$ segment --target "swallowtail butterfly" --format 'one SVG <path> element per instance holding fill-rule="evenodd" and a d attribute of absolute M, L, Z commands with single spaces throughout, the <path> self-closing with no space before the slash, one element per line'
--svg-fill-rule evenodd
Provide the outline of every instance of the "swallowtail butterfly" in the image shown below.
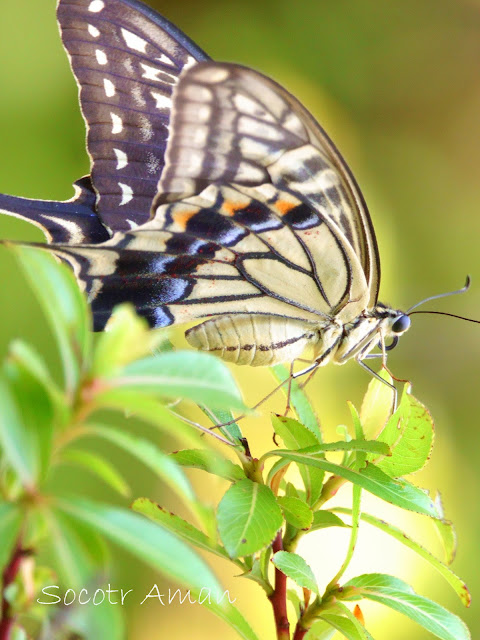
<path fill-rule="evenodd" d="M 403 334 L 411 324 L 408 315 L 378 302 L 380 266 L 375 234 L 365 202 L 351 172 L 324 130 L 294 97 L 268 77 L 240 65 L 215 62 L 167 20 L 137 0 L 59 0 L 57 13 L 61 36 L 79 87 L 80 104 L 87 128 L 87 144 L 92 173 L 75 183 L 76 197 L 66 202 L 48 202 L 0 195 L 0 211 L 29 220 L 43 230 L 50 244 L 43 246 L 72 267 L 91 303 L 96 331 L 103 329 L 115 305 L 129 300 L 154 328 L 204 319 L 185 333 L 190 344 L 238 364 L 265 365 L 295 361 L 309 345 L 313 351 L 311 368 L 331 362 L 341 364 L 354 357 L 361 363 L 374 346 Z"/>

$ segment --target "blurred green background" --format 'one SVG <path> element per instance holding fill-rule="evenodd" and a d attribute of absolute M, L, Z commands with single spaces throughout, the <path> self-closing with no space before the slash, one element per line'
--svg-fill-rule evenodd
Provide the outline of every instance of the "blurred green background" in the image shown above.
<path fill-rule="evenodd" d="M 427 295 L 461 287 L 468 272 L 474 281 L 468 294 L 428 306 L 480 319 L 480 0 L 312 0 L 293 3 L 289 0 L 162 0 L 149 3 L 175 23 L 215 59 L 239 62 L 261 70 L 283 84 L 309 108 L 338 144 L 362 187 L 377 230 L 383 269 L 381 300 L 404 309 Z M 459 548 L 454 568 L 469 584 L 475 600 L 466 613 L 453 594 L 421 560 L 369 529 L 363 531 L 349 575 L 369 571 L 392 572 L 413 583 L 417 591 L 463 616 L 476 638 L 480 632 L 477 597 L 480 587 L 480 511 L 477 492 L 480 488 L 479 380 L 480 326 L 437 316 L 415 316 L 412 328 L 388 360 L 395 375 L 412 380 L 414 393 L 434 414 L 437 433 L 433 461 L 416 479 L 423 486 L 442 491 L 447 516 L 457 524 Z M 83 124 L 77 105 L 77 92 L 57 31 L 52 0 L 1 1 L 0 40 L 0 192 L 31 197 L 62 200 L 72 196 L 71 182 L 88 171 Z M 0 356 L 16 336 L 28 336 L 48 358 L 53 343 L 32 296 L 9 253 L 0 247 Z M 140 640 L 166 637 L 235 638 L 234 633 L 197 607 L 185 605 L 179 609 L 151 603 L 128 609 L 129 638 Z M 343 367 L 329 367 L 319 373 L 309 388 L 326 430 L 333 438 L 335 425 L 347 421 L 346 399 L 359 403 L 369 379 L 354 362 Z M 256 585 L 234 579 L 229 565 L 220 564 L 217 571 L 262 638 L 273 638 L 271 614 Z M 300 551 L 306 553 L 320 583 L 325 584 L 336 569 L 347 541 L 343 531 L 328 535 L 322 532 Z M 371 606 L 364 607 L 367 625 L 375 638 L 427 640 L 430 636 L 396 614 Z M 118 585 L 144 592 L 161 579 L 120 553 L 114 556 Z M 403 526 L 427 545 L 435 547 L 434 532 L 424 520 L 406 517 L 378 502 L 366 498 L 364 506 Z M 141 468 L 112 451 L 112 457 L 132 469 L 134 495 L 146 495 L 168 504 L 169 499 Z M 251 405 L 273 386 L 268 372 L 234 369 Z M 25 223 L 0 215 L 0 238 L 42 240 L 40 232 Z M 271 445 L 271 433 L 265 416 L 246 423 L 246 432 L 256 455 Z M 113 496 L 91 478 L 66 470 L 62 481 L 101 499 L 113 500 Z M 220 486 L 198 486 L 203 496 L 220 495 Z M 280 398 L 268 408 L 282 410 Z"/>

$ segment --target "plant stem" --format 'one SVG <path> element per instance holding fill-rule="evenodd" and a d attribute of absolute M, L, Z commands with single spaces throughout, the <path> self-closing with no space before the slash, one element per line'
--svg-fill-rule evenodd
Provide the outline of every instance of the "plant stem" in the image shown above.
<path fill-rule="evenodd" d="M 297 622 L 294 635 L 293 640 L 303 640 L 303 639 L 306 634 L 308 630 L 309 629 L 305 629 Z"/>
<path fill-rule="evenodd" d="M 273 608 L 277 636 L 277 640 L 290 640 L 290 634 L 289 623 L 287 615 L 287 576 L 277 568 L 275 568 L 275 586 L 274 591 L 269 598 Z M 280 529 L 272 545 L 272 549 L 274 553 L 283 549 L 282 532 Z"/>
<path fill-rule="evenodd" d="M 341 477 L 333 474 L 325 483 L 320 496 L 316 503 L 313 505 L 312 510 L 315 511 L 319 510 L 326 502 L 335 496 L 338 491 L 347 481 Z M 301 537 L 309 531 L 303 530 L 298 530 L 294 536 L 289 540 L 286 539 L 285 544 L 285 550 L 292 552 L 295 550 Z"/>
<path fill-rule="evenodd" d="M 2 599 L 0 625 L 0 640 L 9 640 L 11 636 L 11 632 L 15 621 L 15 617 L 10 604 L 4 595 L 6 589 L 15 579 L 19 571 L 22 561 L 24 557 L 31 554 L 31 550 L 23 549 L 21 543 L 21 538 L 19 538 L 13 550 L 11 557 L 2 574 Z"/>

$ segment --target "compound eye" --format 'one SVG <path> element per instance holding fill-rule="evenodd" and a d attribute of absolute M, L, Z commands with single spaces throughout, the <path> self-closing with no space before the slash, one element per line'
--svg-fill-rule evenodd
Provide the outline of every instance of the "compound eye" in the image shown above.
<path fill-rule="evenodd" d="M 397 333 L 402 333 L 410 327 L 411 321 L 409 315 L 403 314 L 396 319 L 391 328 L 392 332 Z"/>

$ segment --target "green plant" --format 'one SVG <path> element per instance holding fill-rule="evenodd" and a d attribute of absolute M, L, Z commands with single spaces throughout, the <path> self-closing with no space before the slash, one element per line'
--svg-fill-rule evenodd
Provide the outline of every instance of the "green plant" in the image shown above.
<path fill-rule="evenodd" d="M 127 307 L 118 307 L 109 330 L 92 340 L 89 309 L 70 272 L 37 249 L 14 248 L 55 334 L 63 370 L 61 382 L 48 370 L 41 356 L 23 341 L 14 342 L 0 372 L 0 442 L 1 446 L 0 565 L 3 572 L 3 599 L 0 640 L 27 638 L 24 629 L 27 620 L 30 637 L 61 637 L 71 629 L 87 638 L 107 637 L 111 640 L 123 638 L 122 621 L 115 607 L 104 604 L 64 621 L 42 603 L 58 596 L 51 586 L 58 583 L 77 588 L 98 584 L 99 575 L 110 568 L 105 541 L 116 543 L 190 590 L 191 594 L 248 640 L 258 637 L 228 597 L 209 566 L 192 546 L 231 561 L 236 572 L 260 585 L 272 605 L 278 639 L 327 640 L 338 631 L 349 640 L 371 639 L 357 605 L 353 610 L 345 604 L 368 598 L 405 614 L 436 636 L 445 640 L 461 640 L 471 637 L 461 620 L 434 602 L 415 593 L 406 583 L 395 577 L 377 573 L 361 575 L 344 583 L 342 578 L 351 559 L 361 521 L 369 522 L 417 553 L 439 571 L 467 606 L 470 598 L 464 583 L 442 562 L 394 526 L 361 511 L 361 493 L 367 491 L 393 504 L 430 518 L 443 540 L 447 562 L 453 558 L 454 538 L 452 526 L 444 520 L 440 503 L 402 477 L 423 467 L 430 454 L 434 427 L 429 412 L 405 387 L 398 409 L 391 416 L 380 410 L 385 389 L 377 380 L 369 385 L 360 414 L 351 405 L 352 433 L 343 427 L 338 442 L 324 442 L 317 419 L 303 391 L 294 383 L 291 396 L 297 419 L 273 415 L 272 428 L 284 444 L 255 457 L 236 423 L 212 432 L 223 443 L 220 451 L 177 415 L 168 402 L 180 398 L 199 404 L 215 424 L 232 420 L 232 410 L 245 410 L 240 393 L 226 365 L 208 354 L 172 350 L 164 332 L 152 331 Z M 86 436 L 98 438 L 125 450 L 159 475 L 188 509 L 195 525 L 146 498 L 135 499 L 130 509 L 65 494 L 52 480 L 61 464 L 79 465 L 94 473 L 126 499 L 129 493 L 127 471 L 117 469 L 105 457 L 81 447 L 78 442 Z M 325 527 L 350 527 L 350 543 L 343 565 L 321 593 L 307 560 L 295 552 L 301 537 Z M 152 441 L 105 424 L 106 411 L 133 415 L 175 438 L 183 448 L 169 455 Z M 223 478 L 229 485 L 217 507 L 200 502 L 183 470 L 189 466 Z M 330 500 L 345 483 L 352 483 L 352 508 L 328 508 Z M 52 549 L 50 566 L 38 566 L 36 549 L 49 543 Z M 294 483 L 287 474 L 295 466 L 302 481 Z M 332 462 L 328 456 L 334 452 L 343 454 L 342 462 Z M 283 382 L 287 372 L 279 366 L 273 372 Z M 287 600 L 292 603 L 297 617 L 287 615 Z"/>

